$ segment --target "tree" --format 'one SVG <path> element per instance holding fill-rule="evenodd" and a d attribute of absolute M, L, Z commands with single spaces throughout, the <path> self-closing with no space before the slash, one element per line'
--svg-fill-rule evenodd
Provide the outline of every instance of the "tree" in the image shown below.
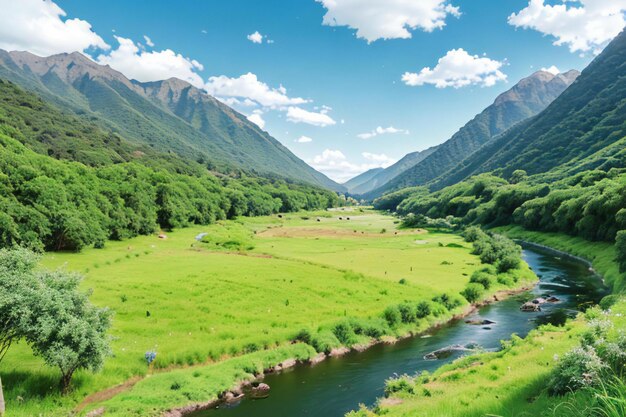
<path fill-rule="evenodd" d="M 110 310 L 95 307 L 88 301 L 88 294 L 79 291 L 80 276 L 62 271 L 41 271 L 36 269 L 39 257 L 27 249 L 0 249 L 0 361 L 13 341 L 23 339 L 30 345 L 34 353 L 42 357 L 47 364 L 61 369 L 61 388 L 64 394 L 68 392 L 73 374 L 78 369 L 98 370 L 102 365 L 105 358 L 110 354 L 109 341 L 106 332 L 110 326 Z"/>
<path fill-rule="evenodd" d="M 35 268 L 39 257 L 30 251 L 23 249 L 16 249 L 12 250 L 2 249 L 0 253 L 0 363 L 12 343 L 23 336 L 22 326 L 23 320 L 28 320 L 32 315 L 32 306 L 34 306 L 34 293 L 31 288 L 33 283 L 31 271 Z M 2 384 L 0 379 L 0 415 L 4 414 L 5 408 Z"/>
<path fill-rule="evenodd" d="M 45 271 L 37 273 L 39 301 L 35 307 L 33 317 L 25 327 L 25 335 L 35 354 L 41 356 L 48 365 L 58 367 L 61 372 L 61 389 L 64 394 L 68 392 L 73 374 L 79 369 L 100 370 L 106 357 L 110 355 L 109 339 L 106 333 L 110 326 L 110 313 L 108 309 L 95 307 L 89 302 L 87 293 L 79 292 L 78 287 L 81 279 L 78 275 L 61 271 Z"/>
<path fill-rule="evenodd" d="M 524 170 L 518 169 L 520 170 L 515 170 L 512 174 L 509 181 L 512 184 L 516 184 L 521 182 L 527 179 L 528 175 L 526 171 Z"/>

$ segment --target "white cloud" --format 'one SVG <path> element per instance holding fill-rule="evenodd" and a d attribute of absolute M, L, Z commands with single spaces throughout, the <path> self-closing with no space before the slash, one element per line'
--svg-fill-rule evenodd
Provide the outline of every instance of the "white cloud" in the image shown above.
<path fill-rule="evenodd" d="M 119 47 L 107 54 L 103 54 L 97 57 L 96 61 L 104 65 L 108 64 L 128 77 L 143 82 L 163 80 L 173 77 L 181 79 L 201 88 L 204 84 L 202 77 L 195 72 L 204 68 L 199 62 L 185 57 L 169 49 L 158 51 L 150 51 L 140 50 L 131 39 L 115 36 L 119 43 Z"/>
<path fill-rule="evenodd" d="M 251 100 L 265 107 L 273 108 L 307 103 L 309 101 L 302 98 L 292 98 L 288 97 L 286 90 L 282 85 L 277 88 L 271 88 L 266 84 L 258 80 L 257 76 L 252 73 L 248 73 L 236 78 L 231 78 L 223 75 L 219 76 L 210 77 L 205 86 L 205 88 L 209 94 L 222 98 L 226 98 L 246 99 Z"/>
<path fill-rule="evenodd" d="M 258 110 L 254 110 L 252 114 L 246 118 L 248 119 L 248 120 L 255 124 L 260 128 L 263 129 L 265 126 L 265 121 L 262 116 L 262 111 Z"/>
<path fill-rule="evenodd" d="M 409 134 L 409 130 L 400 129 L 394 128 L 396 127 L 391 126 L 384 128 L 382 126 L 378 126 L 378 127 L 370 132 L 358 134 L 357 137 L 363 139 L 369 139 L 379 135 L 388 134 Z"/>
<path fill-rule="evenodd" d="M 385 154 L 378 154 L 367 152 L 363 152 L 362 155 L 365 159 L 372 162 L 378 166 L 375 167 L 381 167 L 385 168 L 389 166 L 395 164 L 396 160 L 390 157 Z"/>
<path fill-rule="evenodd" d="M 541 71 L 548 72 L 554 75 L 560 74 L 561 70 L 560 72 L 559 68 L 554 65 L 551 66 L 546 68 L 546 67 L 541 68 Z"/>
<path fill-rule="evenodd" d="M 591 51 L 597 53 L 625 27 L 626 23 L 624 16 L 626 9 L 626 0 L 569 0 L 556 5 L 545 4 L 544 0 L 529 0 L 528 5 L 517 13 L 511 14 L 508 19 L 508 23 L 516 27 L 535 30 L 555 38 L 554 45 L 560 46 L 564 45 L 568 46 L 571 52 L 586 52 Z"/>
<path fill-rule="evenodd" d="M 443 28 L 448 14 L 459 18 L 460 14 L 459 8 L 451 5 L 447 0 L 317 0 L 328 10 L 323 18 L 323 24 L 330 26 L 347 26 L 356 30 L 356 36 L 371 42 L 381 39 L 395 39 L 399 38 L 406 39 L 412 36 L 410 31 L 418 28 L 427 32 Z"/>
<path fill-rule="evenodd" d="M 308 161 L 314 168 L 322 172 L 338 182 L 344 182 L 370 169 L 383 167 L 387 167 L 395 163 L 395 160 L 383 154 L 377 154 L 364 152 L 360 155 L 365 159 L 366 163 L 356 163 L 350 162 L 343 152 L 339 150 L 325 149 L 320 155 L 316 155 L 312 160 Z"/>
<path fill-rule="evenodd" d="M 308 111 L 299 107 L 294 107 L 292 106 L 287 109 L 287 120 L 294 123 L 304 123 L 320 127 L 324 127 L 337 124 L 332 118 L 327 114 L 329 109 L 324 109 L 319 112 L 314 112 Z"/>
<path fill-rule="evenodd" d="M 247 35 L 247 39 L 253 43 L 260 44 L 264 41 L 263 40 L 264 36 L 257 31 L 254 32 L 254 33 Z"/>
<path fill-rule="evenodd" d="M 0 48 L 7 50 L 21 50 L 44 56 L 66 52 L 82 51 L 88 48 L 93 47 L 105 49 L 109 48 L 105 41 L 93 31 L 89 22 L 77 18 L 71 19 L 65 19 L 66 13 L 52 1 L 32 0 L 21 0 L 17 1 L 2 1 L 0 16 Z"/>
<path fill-rule="evenodd" d="M 503 62 L 490 59 L 484 56 L 470 55 L 464 50 L 460 48 L 448 51 L 446 55 L 438 60 L 437 64 L 434 68 L 426 67 L 422 69 L 419 73 L 411 73 L 407 72 L 403 74 L 402 81 L 409 86 L 421 86 L 427 84 L 432 84 L 439 88 L 453 87 L 458 88 L 470 85 L 480 85 L 486 87 L 494 86 L 498 81 L 506 81 L 507 77 L 500 69 L 503 65 Z"/>
<path fill-rule="evenodd" d="M 145 41 L 147 46 L 152 47 L 156 46 L 155 45 L 151 39 L 151 38 L 146 35 L 143 36 L 143 37 Z"/>
<path fill-rule="evenodd" d="M 296 139 L 296 142 L 299 143 L 309 143 L 313 141 L 313 139 L 309 137 L 305 136 L 301 136 L 300 138 Z"/>

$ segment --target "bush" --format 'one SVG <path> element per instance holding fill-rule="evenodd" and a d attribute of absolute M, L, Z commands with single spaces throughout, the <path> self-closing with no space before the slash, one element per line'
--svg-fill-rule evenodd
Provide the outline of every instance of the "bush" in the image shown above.
<path fill-rule="evenodd" d="M 484 291 L 484 287 L 480 284 L 476 283 L 469 283 L 466 287 L 461 293 L 466 300 L 470 303 L 474 303 L 481 299 Z"/>
<path fill-rule="evenodd" d="M 401 322 L 401 315 L 398 308 L 395 306 L 390 306 L 385 309 L 383 313 L 383 317 L 390 327 L 394 327 L 399 323 Z"/>
<path fill-rule="evenodd" d="M 416 308 L 415 313 L 416 318 L 420 319 L 425 318 L 431 314 L 431 306 L 429 302 L 427 301 L 422 301 L 417 304 Z"/>
<path fill-rule="evenodd" d="M 294 336 L 293 340 L 296 341 L 308 344 L 311 344 L 312 340 L 312 335 L 310 331 L 306 329 L 302 329 Z"/>
<path fill-rule="evenodd" d="M 403 303 L 398 306 L 398 309 L 401 317 L 401 321 L 404 323 L 410 323 L 414 322 L 416 317 L 415 315 L 415 311 L 412 305 L 411 305 L 407 303 Z"/>
<path fill-rule="evenodd" d="M 501 258 L 497 264 L 498 272 L 507 272 L 514 269 L 518 269 L 520 267 L 521 261 L 520 255 L 515 253 L 511 253 Z"/>
<path fill-rule="evenodd" d="M 494 281 L 494 277 L 488 273 L 482 270 L 478 270 L 473 273 L 470 279 L 470 283 L 474 283 L 482 285 L 484 288 L 486 290 L 490 289 Z"/>
<path fill-rule="evenodd" d="M 350 324 L 346 322 L 342 322 L 335 325 L 332 331 L 338 340 L 344 345 L 349 346 L 356 343 L 356 338 L 355 333 L 352 328 Z"/>
<path fill-rule="evenodd" d="M 379 338 L 384 335 L 389 333 L 389 329 L 386 321 L 382 318 L 375 318 L 371 319 L 351 319 L 350 324 L 355 334 L 362 335 L 374 338 Z"/>
<path fill-rule="evenodd" d="M 401 392 L 405 392 L 411 394 L 415 393 L 414 389 L 415 385 L 414 379 L 405 374 L 395 378 L 391 378 L 385 381 L 385 396 L 389 396 L 395 393 Z"/>
<path fill-rule="evenodd" d="M 445 309 L 450 311 L 462 305 L 462 301 L 460 299 L 451 296 L 445 293 L 437 296 L 432 299 L 433 302 L 441 304 Z"/>
<path fill-rule="evenodd" d="M 608 366 L 603 363 L 593 347 L 578 347 L 565 354 L 557 366 L 548 384 L 548 390 L 551 395 L 564 395 L 582 388 L 593 386 L 600 382 L 601 376 Z"/>
<path fill-rule="evenodd" d="M 605 310 L 605 311 L 610 309 L 621 297 L 620 295 L 616 294 L 611 294 L 606 296 L 599 302 L 600 309 Z"/>
<path fill-rule="evenodd" d="M 312 345 L 318 353 L 319 352 L 330 353 L 333 348 L 341 347 L 341 344 L 337 338 L 331 330 L 324 329 L 318 332 L 312 340 Z"/>

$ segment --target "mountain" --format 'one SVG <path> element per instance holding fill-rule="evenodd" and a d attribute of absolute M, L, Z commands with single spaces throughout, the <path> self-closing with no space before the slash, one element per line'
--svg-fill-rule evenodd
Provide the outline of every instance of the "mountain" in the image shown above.
<path fill-rule="evenodd" d="M 464 126 L 448 140 L 442 144 L 430 155 L 414 166 L 408 169 L 382 186 L 366 194 L 365 198 L 373 198 L 381 195 L 386 192 L 406 187 L 426 184 L 436 178 L 445 173 L 494 137 L 502 133 L 516 124 L 542 111 L 568 87 L 572 84 L 579 75 L 578 71 L 573 70 L 562 74 L 555 75 L 545 71 L 539 71 L 520 81 L 509 90 L 499 95 L 493 103 Z"/>
<path fill-rule="evenodd" d="M 0 78 L 8 80 L 39 95 L 64 110 L 70 111 L 99 125 L 104 129 L 118 134 L 130 143 L 148 146 L 161 152 L 171 152 L 177 155 L 207 164 L 210 169 L 226 170 L 233 168 L 263 175 L 277 176 L 341 191 L 343 187 L 316 171 L 298 158 L 279 142 L 239 113 L 188 83 L 174 78 L 162 81 L 146 83 L 131 80 L 108 66 L 99 65 L 80 53 L 60 54 L 47 57 L 39 57 L 27 52 L 8 52 L 0 50 Z"/>
<path fill-rule="evenodd" d="M 613 40 L 605 49 L 582 73 L 573 84 L 540 114 L 516 126 L 488 143 L 434 182 L 434 187 L 439 188 L 455 183 L 477 173 L 492 171 L 508 179 L 514 170 L 525 170 L 529 175 L 540 174 L 557 179 L 585 170 L 626 166 L 624 152 L 624 138 L 626 134 L 626 30 Z"/>
<path fill-rule="evenodd" d="M 438 147 L 432 147 L 422 151 L 418 151 L 407 154 L 396 163 L 384 169 L 377 171 L 375 176 L 370 177 L 368 181 L 362 182 L 357 186 L 353 186 L 351 190 L 348 186 L 348 191 L 353 194 L 364 194 L 369 192 L 384 185 L 403 172 L 419 163 L 435 151 Z"/>
<path fill-rule="evenodd" d="M 354 177 L 348 181 L 342 184 L 347 189 L 349 193 L 355 193 L 354 190 L 357 189 L 365 184 L 369 183 L 376 175 L 384 171 L 384 168 L 373 168 Z"/>

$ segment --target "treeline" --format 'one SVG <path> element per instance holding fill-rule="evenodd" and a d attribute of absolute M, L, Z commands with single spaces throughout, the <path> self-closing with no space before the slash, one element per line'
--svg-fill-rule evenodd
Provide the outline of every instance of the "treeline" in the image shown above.
<path fill-rule="evenodd" d="M 518 224 L 530 230 L 564 233 L 594 241 L 614 242 L 619 230 L 626 230 L 626 175 L 623 169 L 613 168 L 607 172 L 599 170 L 586 171 L 554 184 L 534 183 L 528 180 L 522 171 L 516 171 L 509 181 L 489 174 L 483 174 L 432 193 L 422 188 L 416 189 L 407 196 L 399 192 L 384 196 L 373 202 L 376 208 L 394 211 L 401 215 L 420 215 L 435 219 L 453 217 L 452 224 L 481 224 L 488 227 L 512 224 Z"/>
<path fill-rule="evenodd" d="M 77 162 L 61 161 L 33 152 L 5 134 L 10 128 L 4 126 L 0 132 L 0 247 L 19 245 L 38 250 L 79 250 L 88 246 L 102 247 L 108 239 L 120 240 L 165 229 L 184 227 L 193 224 L 209 224 L 217 220 L 243 216 L 256 216 L 289 211 L 322 209 L 337 205 L 339 201 L 336 193 L 310 186 L 288 183 L 283 180 L 252 177 L 231 178 L 214 176 L 208 172 L 178 173 L 172 170 L 155 168 L 132 162 L 90 167 Z"/>

